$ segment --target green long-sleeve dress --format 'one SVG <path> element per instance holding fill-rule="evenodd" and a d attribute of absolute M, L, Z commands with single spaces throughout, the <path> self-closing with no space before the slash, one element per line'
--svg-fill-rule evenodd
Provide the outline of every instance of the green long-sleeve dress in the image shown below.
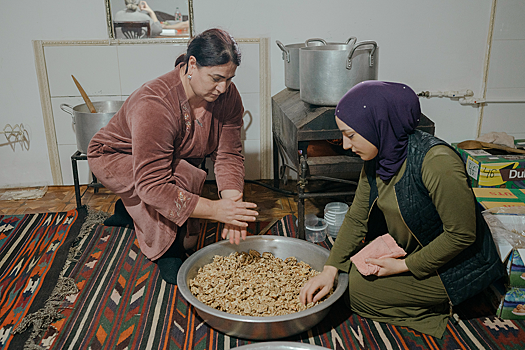
<path fill-rule="evenodd" d="M 454 151 L 446 146 L 440 145 L 431 148 L 425 157 L 422 167 L 422 179 L 437 210 L 443 223 L 444 232 L 425 247 L 421 247 L 404 222 L 398 207 L 394 186 L 405 172 L 405 163 L 388 182 L 376 177 L 379 195 L 377 201 L 378 206 L 384 214 L 390 234 L 407 253 L 405 261 L 410 272 L 383 277 L 362 276 L 351 262 L 349 258 L 359 250 L 360 244 L 367 232 L 370 186 L 363 171 L 360 177 L 359 183 L 353 203 L 346 216 L 326 264 L 349 273 L 349 299 L 351 310 L 363 317 L 400 326 L 405 326 L 436 337 L 442 337 L 450 312 L 449 299 L 436 270 L 462 251 L 475 239 L 476 233 L 475 200 L 472 191 L 468 186 L 463 163 Z"/>

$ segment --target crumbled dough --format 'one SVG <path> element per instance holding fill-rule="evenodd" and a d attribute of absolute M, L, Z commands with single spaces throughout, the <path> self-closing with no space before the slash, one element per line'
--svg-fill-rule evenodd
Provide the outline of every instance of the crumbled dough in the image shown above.
<path fill-rule="evenodd" d="M 314 270 L 306 263 L 297 261 L 296 257 L 289 257 L 285 260 L 275 257 L 269 252 L 260 253 L 254 250 L 248 252 L 232 253 L 226 257 L 218 255 L 214 256 L 213 262 L 200 268 L 195 278 L 190 281 L 190 290 L 197 299 L 210 307 L 233 314 L 249 316 L 273 316 L 284 315 L 308 309 L 318 304 L 333 294 L 333 290 L 319 301 L 305 305 L 300 302 L 299 293 L 302 286 L 311 278 L 321 273 Z"/>

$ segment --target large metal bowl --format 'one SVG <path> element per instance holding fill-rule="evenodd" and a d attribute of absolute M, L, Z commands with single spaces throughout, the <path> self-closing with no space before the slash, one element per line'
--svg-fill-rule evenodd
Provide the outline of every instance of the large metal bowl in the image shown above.
<path fill-rule="evenodd" d="M 261 343 L 245 345 L 235 348 L 235 350 L 326 350 L 327 348 L 319 346 L 306 343 L 292 342 L 263 342 Z"/>
<path fill-rule="evenodd" d="M 243 339 L 262 340 L 279 339 L 300 333 L 313 327 L 327 315 L 333 303 L 337 301 L 346 290 L 348 283 L 348 275 L 344 273 L 339 273 L 336 283 L 336 287 L 333 294 L 323 302 L 309 309 L 287 315 L 267 317 L 260 317 L 236 315 L 217 310 L 206 305 L 198 300 L 189 289 L 189 283 L 197 274 L 200 267 L 212 262 L 215 255 L 226 256 L 233 252 L 240 252 L 254 249 L 261 253 L 268 252 L 279 258 L 284 259 L 292 256 L 307 263 L 316 270 L 321 271 L 329 255 L 329 251 L 315 244 L 299 239 L 286 237 L 265 235 L 248 237 L 238 245 L 230 244 L 228 240 L 215 243 L 197 251 L 184 262 L 179 271 L 177 279 L 178 288 L 185 299 L 195 307 L 199 316 L 211 327 L 228 335 Z"/>

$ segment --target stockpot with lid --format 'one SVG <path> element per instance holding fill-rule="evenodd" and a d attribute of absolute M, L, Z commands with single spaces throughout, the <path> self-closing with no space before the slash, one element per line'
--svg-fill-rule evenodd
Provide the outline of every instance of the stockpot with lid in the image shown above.
<path fill-rule="evenodd" d="M 378 47 L 376 41 L 361 41 L 352 46 L 348 45 L 329 45 L 304 47 L 300 49 L 300 99 L 308 103 L 325 106 L 335 106 L 347 91 L 359 82 L 378 79 Z"/>
<path fill-rule="evenodd" d="M 304 47 L 332 45 L 349 45 L 353 44 L 357 41 L 357 37 L 351 37 L 344 43 L 327 42 L 323 39 L 319 38 L 311 38 L 302 43 L 283 45 L 281 41 L 276 40 L 276 43 L 282 51 L 282 59 L 284 60 L 285 78 L 285 86 L 290 89 L 296 90 L 300 90 L 300 72 L 299 57 L 300 49 Z"/>

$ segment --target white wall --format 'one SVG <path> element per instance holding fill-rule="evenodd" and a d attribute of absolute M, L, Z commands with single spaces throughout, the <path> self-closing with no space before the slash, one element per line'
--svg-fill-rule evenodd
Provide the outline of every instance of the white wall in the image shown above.
<path fill-rule="evenodd" d="M 220 1 L 198 1 L 194 2 L 195 28 L 198 32 L 216 25 L 230 31 L 235 37 L 269 37 L 271 44 L 271 67 L 272 95 L 284 89 L 284 69 L 280 51 L 274 41 L 279 40 L 285 44 L 298 43 L 312 37 L 320 37 L 333 41 L 343 41 L 354 35 L 360 40 L 375 40 L 380 48 L 379 79 L 404 82 L 418 92 L 424 90 L 436 91 L 471 89 L 479 97 L 483 84 L 483 66 L 490 20 L 492 0 L 451 0 L 431 1 L 409 0 L 324 0 L 268 0 L 256 3 L 243 0 L 224 0 Z M 104 1 L 76 1 L 56 0 L 51 2 L 3 1 L 2 6 L 4 17 L 0 24 L 1 35 L 0 70 L 0 131 L 7 124 L 23 124 L 29 135 L 30 145 L 28 150 L 17 144 L 8 145 L 5 136 L 0 135 L 0 187 L 46 183 L 52 184 L 31 40 L 106 39 L 107 35 Z M 525 40 L 523 22 L 525 11 L 522 0 L 499 0 L 497 8 L 495 40 L 488 93 L 509 91 L 525 99 L 524 67 L 519 58 L 525 56 Z M 447 98 L 421 99 L 423 112 L 436 123 L 436 135 L 450 142 L 454 142 L 476 137 L 479 108 L 464 106 Z M 523 116 L 523 105 L 513 104 L 504 113 L 508 131 L 523 133 L 523 124 L 518 116 Z M 487 106 L 483 126 L 484 132 L 499 130 L 501 115 L 492 116 Z M 156 64 L 153 56 L 150 64 Z"/>
<path fill-rule="evenodd" d="M 269 0 L 255 10 L 250 2 L 231 0 L 216 2 L 198 2 L 194 4 L 196 15 L 196 28 L 197 32 L 210 25 L 222 25 L 231 31 L 233 35 L 268 36 L 274 44 L 271 54 L 272 84 L 272 95 L 284 88 L 284 67 L 280 51 L 274 40 L 280 40 L 284 44 L 299 43 L 311 37 L 321 37 L 330 41 L 344 41 L 351 36 L 356 36 L 358 40 L 375 40 L 379 47 L 379 79 L 403 82 L 410 86 L 417 92 L 424 90 L 449 90 L 470 89 L 479 95 L 481 84 L 481 76 L 489 24 L 491 1 L 459 1 L 453 0 L 431 1 L 408 0 L 400 1 L 381 0 L 371 1 L 347 1 L 329 0 L 322 2 L 315 0 Z M 421 99 L 423 112 L 436 123 L 436 134 L 450 142 L 474 137 L 477 123 L 477 110 L 446 99 Z"/>
<path fill-rule="evenodd" d="M 487 84 L 487 100 L 525 100 L 525 0 L 506 0 L 498 1 L 495 20 L 491 54 Z M 521 139 L 525 139 L 525 103 L 488 103 L 484 109 L 481 134 L 493 131 L 502 131 Z"/>
<path fill-rule="evenodd" d="M 28 133 L 30 143 L 28 150 L 22 148 L 20 144 L 9 145 L 4 135 L 0 135 L 0 187 L 29 186 L 36 184 L 52 184 L 52 179 L 46 141 L 32 46 L 32 40 L 50 40 L 107 38 L 104 1 L 75 1 L 57 0 L 44 2 L 26 1 L 2 1 L 2 20 L 0 24 L 0 64 L 0 130 L 3 130 L 6 124 L 23 124 Z"/>

